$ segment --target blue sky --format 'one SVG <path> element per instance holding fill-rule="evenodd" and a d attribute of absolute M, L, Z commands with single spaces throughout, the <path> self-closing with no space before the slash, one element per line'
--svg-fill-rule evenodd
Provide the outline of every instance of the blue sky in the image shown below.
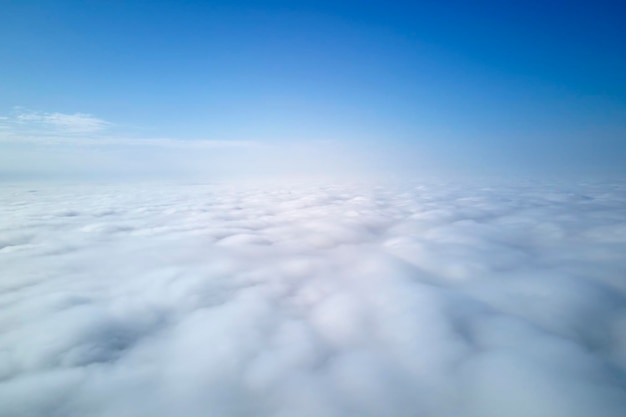
<path fill-rule="evenodd" d="M 4 176 L 65 174 L 69 175 L 191 173 L 208 176 L 223 174 L 272 174 L 356 172 L 409 174 L 584 175 L 624 174 L 626 163 L 626 41 L 626 7 L 616 2 L 513 2 L 239 1 L 20 1 L 3 1 L 0 16 L 1 77 L 0 92 L 0 171 Z"/>

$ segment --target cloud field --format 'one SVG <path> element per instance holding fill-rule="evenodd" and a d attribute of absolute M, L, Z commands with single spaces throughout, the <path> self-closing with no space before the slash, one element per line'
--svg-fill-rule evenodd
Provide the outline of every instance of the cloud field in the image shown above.
<path fill-rule="evenodd" d="M 0 413 L 1 417 L 262 416 L 587 417 L 620 417 L 626 414 L 626 186 L 620 183 L 528 183 L 506 184 L 417 183 L 413 184 L 250 185 L 216 184 L 180 185 L 4 185 L 0 192 Z"/>

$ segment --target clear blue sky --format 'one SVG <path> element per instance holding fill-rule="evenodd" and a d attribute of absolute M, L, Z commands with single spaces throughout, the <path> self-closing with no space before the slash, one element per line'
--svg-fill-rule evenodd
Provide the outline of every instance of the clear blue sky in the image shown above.
<path fill-rule="evenodd" d="M 315 172 L 316 160 L 334 161 L 334 168 L 413 172 L 454 170 L 471 173 L 622 174 L 626 173 L 626 6 L 623 2 L 565 1 L 526 2 L 436 1 L 393 2 L 373 1 L 52 1 L 4 0 L 0 6 L 0 149 L 0 172 L 6 174 L 67 170 L 85 174 L 91 166 L 114 165 L 122 171 L 145 170 L 149 159 L 155 172 L 163 165 L 219 165 L 271 167 L 286 159 L 297 160 L 284 173 L 303 165 Z M 80 167 L 81 158 L 91 162 Z"/>

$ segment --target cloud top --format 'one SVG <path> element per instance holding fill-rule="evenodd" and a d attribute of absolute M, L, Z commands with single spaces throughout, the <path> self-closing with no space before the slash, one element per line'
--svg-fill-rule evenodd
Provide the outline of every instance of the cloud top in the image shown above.
<path fill-rule="evenodd" d="M 7 416 L 295 416 L 520 416 L 622 416 L 626 408 L 626 287 L 622 279 L 626 264 L 626 189 L 617 183 L 575 184 L 421 184 L 334 184 L 318 185 L 160 185 L 40 186 L 23 184 L 3 187 L 0 211 L 0 264 L 4 272 L 0 290 L 0 414 Z"/>

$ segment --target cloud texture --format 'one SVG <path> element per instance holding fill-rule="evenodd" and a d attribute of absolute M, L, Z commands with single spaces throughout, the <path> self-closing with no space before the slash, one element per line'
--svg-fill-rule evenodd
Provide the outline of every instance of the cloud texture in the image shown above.
<path fill-rule="evenodd" d="M 399 186 L 365 184 L 289 186 L 199 185 L 3 186 L 0 200 L 0 414 L 4 416 L 320 416 L 617 417 L 626 414 L 626 187 L 615 183 L 575 184 L 517 184 L 500 185 L 418 184 Z"/>

